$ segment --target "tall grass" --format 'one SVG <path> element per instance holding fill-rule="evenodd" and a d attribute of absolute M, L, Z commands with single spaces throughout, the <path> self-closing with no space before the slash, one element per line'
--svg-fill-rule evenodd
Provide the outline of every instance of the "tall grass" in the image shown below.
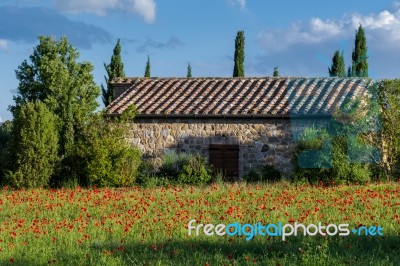
<path fill-rule="evenodd" d="M 35 265 L 55 264 L 60 265 L 247 265 L 400 265 L 398 249 L 400 245 L 400 185 L 396 183 L 364 186 L 317 187 L 280 183 L 268 185 L 252 184 L 233 184 L 215 183 L 211 186 L 191 187 L 109 189 L 14 190 L 4 189 L 0 194 L 0 264 Z M 244 237 L 215 236 L 188 236 L 187 225 L 193 218 L 199 223 L 227 224 L 237 221 L 241 223 L 286 223 L 301 222 L 305 224 L 316 223 L 347 223 L 352 227 L 363 225 L 379 225 L 384 228 L 384 237 L 351 235 L 347 237 L 293 236 L 284 241 L 277 237 L 257 237 L 247 242 Z"/>

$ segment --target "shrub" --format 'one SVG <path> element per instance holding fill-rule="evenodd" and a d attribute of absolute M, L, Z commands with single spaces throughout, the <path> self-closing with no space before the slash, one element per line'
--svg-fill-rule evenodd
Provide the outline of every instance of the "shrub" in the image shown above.
<path fill-rule="evenodd" d="M 298 149 L 295 155 L 295 164 L 294 177 L 296 181 L 307 180 L 310 184 L 323 182 L 324 184 L 364 183 L 370 180 L 370 172 L 368 163 L 354 163 L 350 161 L 348 153 L 348 137 L 338 136 L 334 134 L 330 135 L 326 129 L 318 129 L 308 128 L 303 134 L 299 136 L 298 145 Z"/>
<path fill-rule="evenodd" d="M 179 175 L 177 180 L 179 184 L 183 184 L 200 185 L 208 183 L 212 179 L 211 170 L 209 167 L 207 167 L 205 158 L 200 155 L 191 155 L 185 163 L 182 168 L 182 170 Z"/>
<path fill-rule="evenodd" d="M 56 163 L 58 160 L 58 137 L 56 125 L 56 117 L 47 108 L 43 103 L 37 102 L 28 102 L 16 110 L 14 119 L 9 153 L 8 170 L 6 178 L 10 185 L 17 188 L 30 188 L 43 187 L 48 185 L 50 178 L 54 171 Z"/>
<path fill-rule="evenodd" d="M 253 168 L 252 168 L 248 171 L 247 171 L 243 177 L 243 181 L 244 180 L 248 182 L 260 182 L 262 181 L 262 177 L 260 173 L 260 172 Z"/>
<path fill-rule="evenodd" d="M 157 172 L 156 175 L 160 185 L 171 184 L 188 184 L 197 185 L 204 184 L 212 180 L 212 173 L 211 168 L 206 165 L 206 160 L 203 156 L 191 154 L 170 152 L 165 154 L 163 158 L 163 162 L 160 168 Z"/>
<path fill-rule="evenodd" d="M 267 164 L 260 169 L 258 170 L 253 168 L 248 171 L 243 177 L 244 180 L 248 182 L 275 182 L 280 180 L 281 178 L 281 172 L 274 167 L 273 165 L 269 165 Z"/>
<path fill-rule="evenodd" d="M 118 122 L 106 121 L 99 119 L 91 128 L 92 133 L 89 139 L 87 171 L 87 175 L 90 185 L 95 185 L 101 187 L 119 187 L 130 186 L 134 184 L 138 173 L 138 169 L 141 162 L 141 152 L 136 148 L 130 145 L 125 138 L 125 125 Z"/>
<path fill-rule="evenodd" d="M 266 165 L 262 168 L 261 173 L 261 174 L 263 181 L 275 182 L 281 180 L 282 177 L 281 172 L 272 165 Z"/>
<path fill-rule="evenodd" d="M 163 162 L 157 174 L 159 177 L 163 177 L 167 179 L 172 182 L 177 182 L 184 165 L 188 162 L 191 155 L 185 153 L 181 153 L 169 152 L 165 154 L 163 158 Z"/>

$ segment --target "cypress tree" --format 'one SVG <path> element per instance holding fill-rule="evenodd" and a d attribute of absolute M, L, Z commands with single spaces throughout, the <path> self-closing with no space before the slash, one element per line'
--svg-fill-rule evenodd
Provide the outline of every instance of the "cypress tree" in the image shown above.
<path fill-rule="evenodd" d="M 273 76 L 274 77 L 279 77 L 280 76 L 278 67 L 274 67 Z"/>
<path fill-rule="evenodd" d="M 150 60 L 149 56 L 148 56 L 146 64 L 144 77 L 150 78 L 151 74 L 150 75 L 151 68 L 150 64 Z"/>
<path fill-rule="evenodd" d="M 347 73 L 347 77 L 352 77 L 352 69 L 349 65 Z"/>
<path fill-rule="evenodd" d="M 368 62 L 366 38 L 364 29 L 360 23 L 360 25 L 355 36 L 355 45 L 354 49 L 352 53 L 352 75 L 358 77 L 368 77 Z"/>
<path fill-rule="evenodd" d="M 244 60 L 245 56 L 244 52 L 245 40 L 244 31 L 238 31 L 237 34 L 235 41 L 234 66 L 233 75 L 233 77 L 244 77 L 245 73 L 244 72 Z"/>
<path fill-rule="evenodd" d="M 328 68 L 330 76 L 333 77 L 345 77 L 346 75 L 345 64 L 343 54 L 343 52 L 339 53 L 341 52 L 338 50 L 337 51 L 336 50 L 332 59 L 332 64 L 330 68 Z"/>
<path fill-rule="evenodd" d="M 104 64 L 108 77 L 105 76 L 106 88 L 102 85 L 101 84 L 102 95 L 102 99 L 105 106 L 107 106 L 114 100 L 115 96 L 115 92 L 113 87 L 111 84 L 111 82 L 114 78 L 119 77 L 124 77 L 125 75 L 124 70 L 124 66 L 122 62 L 121 55 L 121 50 L 120 41 L 119 38 L 114 49 L 110 64 Z"/>
<path fill-rule="evenodd" d="M 190 63 L 188 63 L 187 72 L 187 78 L 191 78 L 192 76 L 192 69 Z"/>

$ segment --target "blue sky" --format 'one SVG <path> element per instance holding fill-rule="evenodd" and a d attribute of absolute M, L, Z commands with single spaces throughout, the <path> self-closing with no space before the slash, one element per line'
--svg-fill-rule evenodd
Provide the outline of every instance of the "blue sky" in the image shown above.
<path fill-rule="evenodd" d="M 334 50 L 343 49 L 347 66 L 351 63 L 351 52 L 353 48 L 355 30 L 361 22 L 366 30 L 369 53 L 370 76 L 376 79 L 400 77 L 400 69 L 397 64 L 400 60 L 400 2 L 381 0 L 339 0 L 331 1 L 309 0 L 300 1 L 296 0 L 267 1 L 255 0 L 75 0 L 0 0 L 0 117 L 0 121 L 11 119 L 11 115 L 7 110 L 9 105 L 13 104 L 12 96 L 17 90 L 18 82 L 15 77 L 15 70 L 32 52 L 39 35 L 66 36 L 75 47 L 79 49 L 81 55 L 80 61 L 89 61 L 95 66 L 94 77 L 99 86 L 104 80 L 104 62 L 108 63 L 117 39 L 121 39 L 123 61 L 127 76 L 143 76 L 148 54 L 151 60 L 151 75 L 157 77 L 178 77 L 185 76 L 188 62 L 191 63 L 193 76 L 231 76 L 233 66 L 234 38 L 238 30 L 244 30 L 246 39 L 245 56 L 246 76 L 271 76 L 274 66 L 278 66 L 282 76 L 326 77 Z"/>

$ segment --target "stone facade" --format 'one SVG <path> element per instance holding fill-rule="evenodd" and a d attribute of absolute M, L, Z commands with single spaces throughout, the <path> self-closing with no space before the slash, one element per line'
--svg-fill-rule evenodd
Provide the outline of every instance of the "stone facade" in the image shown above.
<path fill-rule="evenodd" d="M 208 159 L 209 144 L 239 144 L 239 175 L 240 177 L 250 169 L 259 167 L 268 164 L 273 165 L 278 169 L 285 174 L 290 174 L 292 167 L 292 157 L 296 147 L 293 137 L 293 133 L 300 128 L 314 123 L 308 120 L 294 123 L 289 119 L 264 119 L 258 118 L 211 119 L 184 119 L 162 118 L 138 118 L 131 125 L 131 129 L 129 138 L 132 144 L 139 147 L 146 157 L 154 158 L 159 161 L 164 153 L 169 152 L 175 152 L 198 153 L 203 155 Z M 320 120 L 316 124 L 321 124 Z"/>

